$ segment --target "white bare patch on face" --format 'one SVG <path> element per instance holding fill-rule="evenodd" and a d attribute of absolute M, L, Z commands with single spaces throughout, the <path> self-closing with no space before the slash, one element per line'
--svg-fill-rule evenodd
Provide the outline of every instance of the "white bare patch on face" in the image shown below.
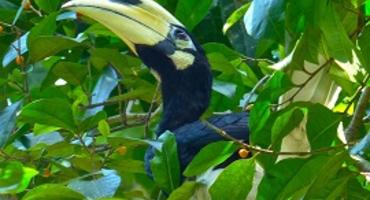
<path fill-rule="evenodd" d="M 173 54 L 169 55 L 170 59 L 172 60 L 175 65 L 177 70 L 184 70 L 186 69 L 193 64 L 195 60 L 195 56 L 193 54 L 179 50 L 178 50 Z"/>

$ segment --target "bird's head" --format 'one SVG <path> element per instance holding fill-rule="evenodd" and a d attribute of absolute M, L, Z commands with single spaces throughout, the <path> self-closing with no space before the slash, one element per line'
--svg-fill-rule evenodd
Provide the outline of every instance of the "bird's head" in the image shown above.
<path fill-rule="evenodd" d="M 207 108 L 210 102 L 212 83 L 212 76 L 208 61 L 201 47 L 179 21 L 167 11 L 153 0 L 72 0 L 63 5 L 63 8 L 75 11 L 81 14 L 89 17 L 97 21 L 108 28 L 124 41 L 127 45 L 154 73 L 161 80 L 162 94 L 164 104 L 164 113 L 157 133 L 161 133 L 165 130 L 173 130 L 185 124 L 198 120 L 201 115 Z"/>
<path fill-rule="evenodd" d="M 89 17 L 97 21 L 105 26 L 113 32 L 124 41 L 131 50 L 142 59 L 145 64 L 163 77 L 163 73 L 167 74 L 172 71 L 178 71 L 185 70 L 198 62 L 202 63 L 206 61 L 202 48 L 197 44 L 189 33 L 177 19 L 153 0 L 71 0 L 63 5 L 63 8 L 68 9 Z"/>

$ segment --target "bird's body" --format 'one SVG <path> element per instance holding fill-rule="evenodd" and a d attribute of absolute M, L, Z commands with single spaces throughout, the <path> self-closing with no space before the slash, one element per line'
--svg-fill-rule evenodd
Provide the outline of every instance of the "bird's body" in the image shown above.
<path fill-rule="evenodd" d="M 210 103 L 212 87 L 212 75 L 209 63 L 203 49 L 179 21 L 154 1 L 146 0 L 72 0 L 64 5 L 64 7 L 88 16 L 103 24 L 121 38 L 134 53 L 139 56 L 143 63 L 160 77 L 163 102 L 163 111 L 162 118 L 157 131 L 157 136 L 168 130 L 175 134 L 182 171 L 186 166 L 201 149 L 208 144 L 225 139 L 199 120 Z M 248 113 L 234 113 L 221 116 L 214 116 L 208 121 L 217 127 L 226 131 L 236 139 L 247 141 L 249 136 Z M 145 159 L 147 172 L 150 176 L 150 161 L 153 156 L 153 148 L 149 147 Z"/>
<path fill-rule="evenodd" d="M 210 143 L 220 141 L 225 139 L 208 126 L 200 121 L 198 119 L 197 121 L 184 125 L 177 129 L 173 130 L 174 135 L 175 133 L 176 140 L 178 147 L 178 151 L 181 171 L 183 171 L 190 162 L 199 151 L 204 147 Z M 249 116 L 247 112 L 243 112 L 239 113 L 235 113 L 222 115 L 212 117 L 207 121 L 215 126 L 220 128 L 225 131 L 233 137 L 248 142 L 249 132 L 248 122 Z M 150 160 L 153 158 L 155 149 L 151 146 L 147 151 L 145 161 L 145 167 L 148 174 L 151 175 L 150 164 Z M 233 160 L 228 160 L 229 162 Z"/>

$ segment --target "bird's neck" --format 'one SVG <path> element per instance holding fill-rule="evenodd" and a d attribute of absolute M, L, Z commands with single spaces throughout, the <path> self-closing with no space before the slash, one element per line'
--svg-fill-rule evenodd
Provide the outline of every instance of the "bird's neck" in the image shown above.
<path fill-rule="evenodd" d="M 198 120 L 208 107 L 211 98 L 212 82 L 212 75 L 209 68 L 208 63 L 203 63 L 205 66 L 198 65 L 192 66 L 185 70 L 181 71 L 174 71 L 170 74 L 166 74 L 166 76 L 161 76 L 162 83 L 163 113 L 162 119 L 157 132 L 159 135 L 168 130 L 172 131 L 184 125 Z"/>
<path fill-rule="evenodd" d="M 157 133 L 159 135 L 168 130 L 172 131 L 184 125 L 198 120 L 208 107 L 211 98 L 212 82 L 212 75 L 208 61 L 203 51 L 200 46 L 197 46 L 198 50 L 198 53 L 193 64 L 185 69 L 178 70 L 172 61 L 166 56 L 152 48 L 144 45 L 137 45 L 136 48 L 140 57 L 146 65 L 160 76 L 163 102 L 163 114 Z"/>

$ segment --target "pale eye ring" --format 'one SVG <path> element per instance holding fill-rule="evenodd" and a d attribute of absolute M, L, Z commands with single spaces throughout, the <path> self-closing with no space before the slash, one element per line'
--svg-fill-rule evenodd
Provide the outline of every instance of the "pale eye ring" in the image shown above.
<path fill-rule="evenodd" d="M 180 29 L 176 29 L 174 32 L 174 37 L 177 39 L 187 41 L 189 40 L 188 36 L 186 32 Z"/>

